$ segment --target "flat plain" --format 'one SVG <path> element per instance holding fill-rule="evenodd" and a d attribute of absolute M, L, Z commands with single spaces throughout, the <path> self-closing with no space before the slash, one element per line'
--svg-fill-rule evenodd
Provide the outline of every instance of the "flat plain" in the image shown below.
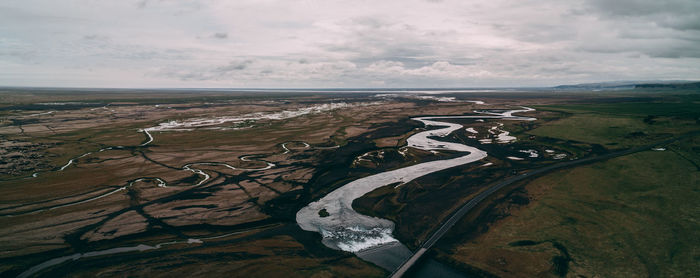
<path fill-rule="evenodd" d="M 490 154 L 484 160 L 430 174 L 402 185 L 382 187 L 354 201 L 356 211 L 395 222 L 394 237 L 414 251 L 457 208 L 499 180 L 561 162 L 602 155 L 631 148 L 651 146 L 644 151 L 594 163 L 554 171 L 505 187 L 464 217 L 431 251 L 428 256 L 467 275 L 513 277 L 687 276 L 698 272 L 697 205 L 700 164 L 700 99 L 696 91 L 668 90 L 638 90 L 615 92 L 444 92 L 439 99 L 422 93 L 394 94 L 371 92 L 141 92 L 119 91 L 96 92 L 25 90 L 2 90 L 0 108 L 0 266 L 1 276 L 184 276 L 230 275 L 250 277 L 373 277 L 386 276 L 388 272 L 349 253 L 324 247 L 319 234 L 300 230 L 293 217 L 300 208 L 354 179 L 427 161 L 456 157 L 456 153 L 423 151 L 406 147 L 406 139 L 426 127 L 410 118 L 419 116 L 462 115 L 528 106 L 537 109 L 527 115 L 538 119 L 531 122 L 461 119 L 449 120 L 470 128 L 456 131 L 443 140 L 476 146 Z M 508 131 L 515 141 L 496 143 L 498 134 Z M 47 267 L 36 267 L 56 259 Z"/>

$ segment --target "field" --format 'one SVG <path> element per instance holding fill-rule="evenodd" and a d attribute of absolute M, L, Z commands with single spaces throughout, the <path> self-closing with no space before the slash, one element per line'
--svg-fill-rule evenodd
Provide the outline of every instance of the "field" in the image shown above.
<path fill-rule="evenodd" d="M 0 240 L 3 276 L 15 276 L 49 259 L 81 255 L 81 259 L 36 272 L 39 276 L 84 275 L 168 275 L 182 271 L 201 275 L 234 270 L 240 274 L 266 276 L 275 273 L 293 273 L 299 276 L 383 276 L 386 271 L 358 259 L 351 254 L 328 249 L 322 245 L 317 234 L 300 230 L 294 220 L 295 213 L 307 203 L 352 179 L 420 161 L 426 154 L 415 153 L 387 163 L 357 165 L 359 156 L 391 147 L 395 151 L 404 144 L 402 140 L 420 126 L 408 117 L 423 114 L 461 114 L 475 106 L 471 103 L 444 103 L 409 98 L 385 99 L 369 94 L 266 94 L 261 96 L 235 93 L 159 94 L 119 92 L 22 92 L 6 91 L 0 109 L 2 116 L 0 135 L 6 147 L 0 155 L 3 169 L 0 173 Z M 104 256 L 84 257 L 92 252 L 146 246 L 147 250 Z M 173 122 L 183 127 L 161 130 L 155 129 L 146 134 L 143 130 Z M 227 117 L 234 119 L 201 125 L 197 122 Z M 222 266 L 221 261 L 235 260 L 241 263 Z"/>
<path fill-rule="evenodd" d="M 698 217 L 700 210 L 695 200 L 699 197 L 700 171 L 700 136 L 696 133 L 653 150 L 649 150 L 589 165 L 558 171 L 508 188 L 462 220 L 440 244 L 435 256 L 448 263 L 479 276 L 520 277 L 687 277 L 698 274 Z M 569 113 L 568 117 L 550 122 L 528 132 L 533 135 L 602 145 L 612 149 L 643 145 L 698 130 L 698 99 L 682 96 L 685 101 L 650 104 L 629 102 L 613 104 L 559 105 L 538 108 Z"/>
<path fill-rule="evenodd" d="M 424 128 L 411 117 L 434 115 L 460 115 L 498 111 L 526 106 L 538 109 L 526 114 L 537 121 L 450 119 L 467 127 L 441 139 L 477 147 L 489 153 L 484 160 L 428 174 L 398 187 L 387 185 L 355 200 L 352 206 L 360 213 L 388 219 L 396 224 L 393 236 L 414 251 L 453 211 L 497 181 L 567 161 L 600 156 L 661 141 L 672 143 L 602 162 L 555 171 L 502 189 L 465 216 L 428 255 L 457 271 L 486 276 L 687 276 L 697 271 L 697 239 L 698 192 L 700 99 L 695 93 L 617 92 L 550 93 L 546 92 L 490 93 L 445 93 L 457 101 L 439 101 L 426 96 L 378 96 L 373 92 L 356 93 L 141 92 L 8 91 L 0 91 L 0 245 L 0 276 L 14 277 L 23 273 L 41 277 L 204 276 L 234 275 L 248 277 L 381 277 L 389 272 L 350 253 L 326 248 L 319 233 L 303 231 L 294 220 L 297 210 L 352 180 L 423 162 L 457 157 L 463 154 L 447 151 L 430 152 L 406 147 L 406 139 Z M 53 259 L 56 263 L 32 272 L 32 268 Z M 507 142 L 497 142 L 505 131 L 514 139 Z M 487 104 L 478 104 L 467 100 L 483 100 Z"/>
<path fill-rule="evenodd" d="M 15 275 L 48 259 L 116 247 L 167 244 L 152 251 L 110 256 L 109 262 L 100 256 L 62 265 L 43 275 L 87 275 L 119 276 L 126 272 L 130 275 L 167 276 L 183 272 L 201 275 L 235 271 L 245 275 L 266 276 L 272 273 L 295 273 L 300 277 L 316 274 L 323 276 L 382 276 L 384 271 L 344 253 L 322 248 L 313 234 L 301 231 L 293 222 L 293 214 L 318 192 L 305 186 L 318 174 L 319 164 L 330 159 L 350 162 L 358 150 L 337 146 L 349 140 L 392 121 L 401 119 L 401 109 L 417 105 L 411 102 L 397 102 L 379 107 L 371 97 L 343 98 L 313 95 L 276 97 L 229 94 L 224 95 L 201 93 L 199 97 L 172 95 L 168 98 L 155 94 L 151 98 L 125 93 L 81 94 L 5 92 L 8 96 L 2 106 L 3 120 L 0 129 L 3 145 L 0 196 L 2 276 Z M 333 102 L 348 105 L 289 118 L 235 121 L 177 131 L 152 131 L 153 143 L 142 130 L 166 122 L 291 111 Z M 347 152 L 351 157 L 328 158 L 334 151 Z M 269 162 L 275 167 L 265 169 Z M 372 147 L 370 142 L 361 148 Z"/>

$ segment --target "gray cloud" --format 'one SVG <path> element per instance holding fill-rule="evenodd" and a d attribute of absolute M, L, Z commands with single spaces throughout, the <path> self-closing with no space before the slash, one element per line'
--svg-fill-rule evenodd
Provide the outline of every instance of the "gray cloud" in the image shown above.
<path fill-rule="evenodd" d="M 228 37 L 228 33 L 220 32 L 216 33 L 214 33 L 213 36 L 214 38 L 221 39 L 227 39 Z"/>
<path fill-rule="evenodd" d="M 593 8 L 601 12 L 615 16 L 645 16 L 664 13 L 669 14 L 683 15 L 688 14 L 697 14 L 700 7 L 700 3 L 693 0 L 668 0 L 664 1 L 644 0 L 619 0 L 615 1 L 597 0 L 587 0 L 588 4 Z"/>
<path fill-rule="evenodd" d="M 220 72 L 226 73 L 224 72 L 238 71 L 246 69 L 249 65 L 253 63 L 253 61 L 251 60 L 244 60 L 246 61 L 242 61 L 230 62 L 228 65 L 219 67 L 218 67 L 214 70 Z"/>
<path fill-rule="evenodd" d="M 0 9 L 0 85 L 81 86 L 292 87 L 361 87 L 374 86 L 419 87 L 442 86 L 513 86 L 546 85 L 617 79 L 693 79 L 700 75 L 700 5 L 697 0 L 647 1 L 640 0 L 602 1 L 509 0 L 480 2 L 445 0 L 359 1 L 351 3 L 336 1 L 232 1 L 214 0 L 202 2 L 152 1 L 123 1 L 57 2 L 45 0 L 7 0 Z"/>
<path fill-rule="evenodd" d="M 681 30 L 700 30 L 700 2 L 695 0 L 671 0 L 663 1 L 641 0 L 619 0 L 615 1 L 597 0 L 589 0 L 588 3 L 593 11 L 613 19 L 620 18 L 630 18 L 648 22 L 653 22 L 664 27 Z"/>
<path fill-rule="evenodd" d="M 141 0 L 137 2 L 136 6 L 141 9 L 145 8 L 148 4 L 148 0 Z"/>

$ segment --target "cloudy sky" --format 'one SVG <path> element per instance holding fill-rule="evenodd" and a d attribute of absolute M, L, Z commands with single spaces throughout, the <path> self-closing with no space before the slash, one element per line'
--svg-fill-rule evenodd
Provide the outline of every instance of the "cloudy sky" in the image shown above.
<path fill-rule="evenodd" d="M 269 88 L 328 87 L 489 87 L 536 86 L 619 80 L 700 79 L 700 0 L 614 0 L 582 0 L 576 1 L 546 0 L 502 0 L 480 1 L 424 0 L 370 1 L 300 0 L 173 1 L 159 0 L 5 0 L 0 3 L 0 86 L 151 87 L 265 87 Z"/>

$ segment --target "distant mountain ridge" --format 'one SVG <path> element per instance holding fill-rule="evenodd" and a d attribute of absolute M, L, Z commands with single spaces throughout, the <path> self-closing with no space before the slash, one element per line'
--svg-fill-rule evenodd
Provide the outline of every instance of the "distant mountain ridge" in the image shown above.
<path fill-rule="evenodd" d="M 675 83 L 665 84 L 661 83 L 645 84 L 640 84 L 635 86 L 635 88 L 658 88 L 679 89 L 700 89 L 700 82 L 691 82 L 687 83 Z"/>
<path fill-rule="evenodd" d="M 570 85 L 561 85 L 553 87 L 553 89 L 564 90 L 626 90 L 647 88 L 662 89 L 660 88 L 675 89 L 700 89 L 700 81 L 672 80 L 674 81 L 618 81 L 610 82 L 590 83 L 586 83 Z"/>

